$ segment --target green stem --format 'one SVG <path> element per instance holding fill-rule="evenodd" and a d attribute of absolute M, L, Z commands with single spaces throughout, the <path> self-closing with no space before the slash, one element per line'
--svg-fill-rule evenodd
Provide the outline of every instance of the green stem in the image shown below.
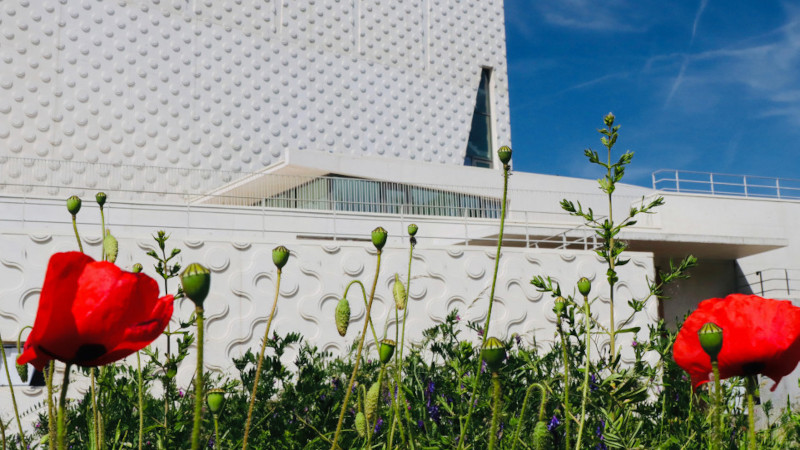
<path fill-rule="evenodd" d="M 721 441 L 722 429 L 722 396 L 718 364 L 717 360 L 712 360 L 712 370 L 714 377 L 715 392 L 714 401 L 714 410 L 716 414 L 714 418 L 714 425 L 713 444 L 712 448 L 717 449 L 721 449 L 722 447 Z"/>
<path fill-rule="evenodd" d="M 24 434 L 18 410 L 17 402 L 16 402 L 14 389 L 10 374 L 8 361 L 6 357 L 5 348 L 3 344 L 2 338 L 0 336 L 0 351 L 2 351 L 2 359 L 5 370 L 9 388 L 10 390 L 13 407 L 22 443 L 23 448 L 27 448 L 27 444 L 25 440 Z"/>
<path fill-rule="evenodd" d="M 565 413 L 565 448 L 570 450 L 571 424 L 571 418 L 572 416 L 569 396 L 570 386 L 569 359 L 566 341 L 559 317 L 558 330 L 562 346 L 562 355 L 564 367 L 564 393 L 563 393 Z"/>
<path fill-rule="evenodd" d="M 547 400 L 547 395 L 545 387 L 540 383 L 533 383 L 528 388 L 525 395 L 519 417 L 517 426 L 513 437 L 511 450 L 516 450 L 517 445 L 520 440 L 519 436 L 522 430 L 522 426 L 524 422 L 526 408 L 531 393 L 534 388 L 539 388 L 541 392 L 540 404 L 539 406 L 537 422 L 544 420 L 545 408 Z"/>
<path fill-rule="evenodd" d="M 746 376 L 746 383 L 747 399 L 748 409 L 748 439 L 749 443 L 748 450 L 754 450 L 757 448 L 756 443 L 755 424 L 754 403 L 754 395 L 756 390 L 757 380 L 755 375 L 751 376 Z"/>
<path fill-rule="evenodd" d="M 200 446 L 200 432 L 202 416 L 203 390 L 203 343 L 204 335 L 203 331 L 204 323 L 204 310 L 202 306 L 196 305 L 197 329 L 197 365 L 195 383 L 195 393 L 194 420 L 192 434 L 192 450 L 199 450 Z"/>
<path fill-rule="evenodd" d="M 489 335 L 489 329 L 495 291 L 504 231 L 504 225 L 506 213 L 508 183 L 510 167 L 506 164 L 503 170 L 504 183 L 503 184 L 503 196 L 501 210 L 500 226 L 497 245 L 494 269 L 487 316 L 483 330 L 484 332 L 480 348 L 483 348 Z M 469 404 L 467 416 L 460 433 L 458 444 L 458 450 L 464 449 L 465 436 L 468 429 L 476 401 L 478 382 L 481 373 L 482 357 L 477 358 L 477 365 L 473 379 L 472 393 L 469 399 Z"/>
<path fill-rule="evenodd" d="M 346 287 L 344 293 L 343 298 L 346 298 L 350 288 L 353 284 L 358 284 L 362 291 L 362 295 L 365 306 L 365 309 L 368 305 L 368 301 L 365 289 L 361 281 L 357 280 L 352 280 Z M 377 337 L 371 317 L 368 318 L 368 319 L 372 334 L 373 334 L 374 341 L 377 345 L 381 344 Z"/>
<path fill-rule="evenodd" d="M 2 449 L 5 450 L 7 449 L 6 437 L 5 430 L 5 426 L 2 420 L 0 420 L 0 437 L 2 437 Z M 23 448 L 24 448 L 28 447 L 25 444 Z"/>
<path fill-rule="evenodd" d="M 359 367 L 368 324 L 371 322 L 370 317 L 371 309 L 377 284 L 380 268 L 382 251 L 377 249 L 377 262 L 375 275 L 366 311 L 366 318 L 360 338 L 353 370 L 341 409 L 332 445 L 330 450 L 335 450 L 338 446 L 338 440 L 341 430 L 345 413 Z"/>
<path fill-rule="evenodd" d="M 69 378 L 71 367 L 71 363 L 67 363 L 64 374 L 59 400 L 58 409 L 58 450 L 66 450 L 65 441 L 66 432 L 65 421 L 65 410 L 66 398 L 69 382 Z"/>
<path fill-rule="evenodd" d="M 609 295 L 610 304 L 609 305 L 609 317 L 610 325 L 609 329 L 610 343 L 610 361 L 614 365 L 616 355 L 615 334 L 615 322 L 614 317 L 615 303 L 614 288 L 615 284 L 609 276 L 609 284 L 610 288 Z M 608 260 L 609 268 L 611 273 L 615 272 L 615 260 L 614 253 L 615 239 L 612 234 L 609 238 Z M 608 192 L 608 207 L 609 211 L 608 220 L 612 227 L 613 225 L 612 191 Z M 612 179 L 611 145 L 608 146 L 608 177 L 609 183 Z"/>
<path fill-rule="evenodd" d="M 586 415 L 586 407 L 588 396 L 588 391 L 591 365 L 590 358 L 590 347 L 591 343 L 590 336 L 590 309 L 588 297 L 584 295 L 585 337 L 585 352 L 586 362 L 583 386 L 582 388 L 581 411 L 577 440 L 575 450 L 581 450 L 581 445 L 582 435 L 584 427 Z M 569 420 L 568 416 L 565 420 Z"/>
<path fill-rule="evenodd" d="M 137 362 L 137 373 L 138 395 L 139 431 L 138 441 L 139 445 L 139 450 L 142 450 L 143 442 L 143 425 L 144 417 L 143 412 L 144 408 L 143 393 L 143 379 L 142 374 L 140 352 L 138 351 L 136 352 Z"/>
<path fill-rule="evenodd" d="M 252 420 L 252 416 L 261 372 L 267 343 L 269 339 L 269 333 L 279 297 L 282 274 L 282 269 L 277 269 L 277 276 L 274 299 L 261 347 L 255 375 L 253 388 L 250 399 L 243 440 L 242 449 L 246 450 L 248 441 L 249 432 Z"/>
<path fill-rule="evenodd" d="M 214 413 L 213 417 L 214 425 L 214 449 L 217 450 L 219 449 L 219 441 L 218 420 L 218 415 Z"/>
<path fill-rule="evenodd" d="M 103 206 L 100 206 L 101 224 L 101 256 L 102 256 L 101 260 L 104 261 L 106 260 L 105 247 L 103 244 L 106 234 L 104 215 L 104 211 Z"/>
<path fill-rule="evenodd" d="M 77 227 L 76 220 L 76 215 L 72 215 L 72 222 L 73 228 L 78 244 L 80 252 L 83 253 L 83 249 L 82 244 Z"/>
<path fill-rule="evenodd" d="M 94 430 L 95 446 L 96 450 L 100 450 L 100 444 L 99 421 L 96 397 L 96 390 L 95 386 L 96 376 L 96 370 L 94 366 L 90 370 L 91 391 L 92 403 L 92 410 Z M 138 359 L 138 353 L 137 356 Z"/>
<path fill-rule="evenodd" d="M 500 408 L 502 392 L 500 378 L 497 372 L 492 372 L 493 396 L 493 404 L 492 415 L 488 446 L 489 450 L 493 450 L 496 444 L 497 438 L 497 429 L 499 424 Z"/>
<path fill-rule="evenodd" d="M 48 415 L 48 424 L 49 446 L 50 450 L 55 449 L 57 438 L 56 433 L 55 412 L 56 412 L 53 400 L 53 376 L 55 369 L 55 364 L 54 360 L 51 360 L 46 375 Z"/>

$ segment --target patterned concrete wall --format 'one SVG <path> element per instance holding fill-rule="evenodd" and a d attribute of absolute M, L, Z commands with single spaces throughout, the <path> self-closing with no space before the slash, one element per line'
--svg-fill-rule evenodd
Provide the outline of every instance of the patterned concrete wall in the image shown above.
<path fill-rule="evenodd" d="M 234 375 L 231 358 L 257 347 L 263 334 L 274 293 L 275 270 L 271 260 L 271 249 L 278 244 L 274 241 L 236 242 L 190 240 L 175 234 L 169 243 L 184 249 L 181 258 L 184 265 L 198 260 L 212 269 L 212 289 L 207 301 L 206 362 L 209 369 Z M 333 321 L 333 310 L 347 283 L 354 279 L 362 280 L 369 287 L 375 271 L 375 250 L 368 244 L 313 243 L 296 241 L 285 243 L 294 253 L 284 270 L 279 303 L 273 329 L 280 334 L 297 330 L 308 341 L 337 355 L 345 354 L 363 325 L 365 308 L 356 287 L 348 294 L 353 312 L 353 321 L 346 337 L 339 337 Z M 534 342 L 543 347 L 550 346 L 555 332 L 552 298 L 536 291 L 529 282 L 533 275 L 549 275 L 569 292 L 580 275 L 592 278 L 601 297 L 593 308 L 601 323 L 607 318 L 607 284 L 601 280 L 606 270 L 593 252 L 511 249 L 505 249 L 500 264 L 491 334 L 504 338 L 516 333 L 529 345 Z M 494 262 L 494 249 L 487 247 L 426 247 L 422 241 L 417 247 L 413 263 L 407 335 L 411 342 L 419 342 L 425 329 L 441 321 L 454 307 L 459 310 L 463 321 L 485 319 Z M 8 234 L 0 236 L 0 329 L 5 340 L 15 335 L 21 326 L 33 323 L 45 269 L 50 253 L 75 249 L 74 236 L 42 233 L 38 235 Z M 393 305 L 391 290 L 395 272 L 406 278 L 408 248 L 390 247 L 385 249 L 372 315 L 379 333 Z M 617 286 L 618 320 L 627 316 L 627 300 L 631 295 L 641 298 L 647 293 L 646 279 L 653 276 L 652 255 L 633 252 L 631 263 L 621 268 L 621 283 Z M 135 262 L 145 263 L 146 273 L 154 274 L 145 252 L 153 247 L 153 240 L 121 238 L 119 265 L 128 268 Z M 657 304 L 652 300 L 632 324 L 644 327 L 657 318 Z M 194 365 L 191 356 L 179 369 L 179 382 L 184 388 L 189 385 Z M 20 390 L 24 405 L 31 405 L 41 393 L 41 388 L 24 388 Z M 188 318 L 194 306 L 187 300 L 176 304 L 175 318 Z M 99 239 L 87 238 L 86 252 L 95 256 L 99 254 Z M 631 362 L 630 337 L 621 340 L 624 360 Z M 462 338 L 477 340 L 478 335 L 464 326 Z M 0 403 L 7 404 L 8 389 L 0 389 Z M 292 364 L 295 349 L 286 355 L 285 363 Z M 164 337 L 156 343 L 162 347 Z"/>
<path fill-rule="evenodd" d="M 408 0 L 249 0 L 223 2 L 207 0 L 39 1 L 4 1 L 0 17 L 0 155 L 63 160 L 241 171 L 253 171 L 279 161 L 289 151 L 371 155 L 462 165 L 482 66 L 492 68 L 496 143 L 510 144 L 503 8 L 502 1 Z"/>

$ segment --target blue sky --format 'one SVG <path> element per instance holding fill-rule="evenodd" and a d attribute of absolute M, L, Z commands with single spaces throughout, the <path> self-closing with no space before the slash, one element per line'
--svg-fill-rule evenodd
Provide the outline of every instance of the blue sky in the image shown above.
<path fill-rule="evenodd" d="M 800 3 L 744 0 L 678 0 L 669 2 L 648 0 L 505 0 L 512 137 L 515 170 L 588 178 L 600 177 L 597 166 L 589 166 L 582 154 L 584 148 L 602 149 L 596 129 L 602 125 L 602 116 L 612 110 L 622 127 L 616 150 L 634 150 L 636 154 L 625 181 L 650 187 L 650 174 L 659 168 L 794 178 L 800 178 Z"/>

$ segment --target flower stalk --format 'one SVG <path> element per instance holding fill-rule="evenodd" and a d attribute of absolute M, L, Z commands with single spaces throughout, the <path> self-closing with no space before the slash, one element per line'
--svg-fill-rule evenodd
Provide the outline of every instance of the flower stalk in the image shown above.
<path fill-rule="evenodd" d="M 748 412 L 748 450 L 756 450 L 757 446 L 756 442 L 755 425 L 754 400 L 757 390 L 757 375 L 749 375 L 745 377 Z"/>
<path fill-rule="evenodd" d="M 18 406 L 16 401 L 14 389 L 10 374 L 5 351 L 5 347 L 2 343 L 2 338 L 0 338 L 0 352 L 2 352 L 3 364 L 5 371 L 11 396 L 14 412 L 19 431 L 19 435 L 21 439 L 23 448 L 27 448 L 27 443 L 26 443 L 18 409 Z"/>
<path fill-rule="evenodd" d="M 585 353 L 586 363 L 584 373 L 584 380 L 582 388 L 581 409 L 578 432 L 575 449 L 581 450 L 582 435 L 584 428 L 586 416 L 586 406 L 588 398 L 589 384 L 591 364 L 590 358 L 591 334 L 591 322 L 590 307 L 588 295 L 584 295 L 584 307 L 585 329 L 584 333 L 585 337 Z M 568 422 L 571 418 L 567 415 L 565 419 Z"/>
<path fill-rule="evenodd" d="M 489 450 L 493 450 L 495 448 L 497 441 L 497 430 L 499 423 L 500 411 L 501 407 L 502 389 L 500 378 L 498 372 L 494 371 L 492 374 L 493 398 L 493 402 L 492 415 L 488 446 Z"/>
<path fill-rule="evenodd" d="M 58 423 L 57 427 L 58 450 L 66 450 L 65 439 L 66 434 L 65 417 L 66 396 L 70 380 L 69 377 L 72 364 L 67 362 L 65 369 L 58 406 Z"/>
<path fill-rule="evenodd" d="M 200 304 L 196 305 L 195 313 L 197 320 L 197 364 L 195 382 L 195 394 L 194 417 L 192 433 L 192 450 L 199 450 L 200 446 L 200 432 L 202 417 L 202 412 L 203 386 L 204 381 L 203 376 L 203 352 L 204 330 L 204 307 Z"/>

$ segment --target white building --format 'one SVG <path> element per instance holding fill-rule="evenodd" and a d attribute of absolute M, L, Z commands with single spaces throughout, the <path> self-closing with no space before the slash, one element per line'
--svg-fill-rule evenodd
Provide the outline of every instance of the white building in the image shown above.
<path fill-rule="evenodd" d="M 238 0 L 234 2 L 164 0 L 107 2 L 52 0 L 3 5 L 0 18 L 0 298 L 0 332 L 6 345 L 34 320 L 40 286 L 50 253 L 76 249 L 64 199 L 76 193 L 85 200 L 78 223 L 89 254 L 99 256 L 100 218 L 91 199 L 101 189 L 109 194 L 106 223 L 122 244 L 118 264 L 126 268 L 139 261 L 154 275 L 145 252 L 154 245 L 151 236 L 158 228 L 171 232 L 170 244 L 183 249 L 183 263 L 201 261 L 214 271 L 207 323 L 208 369 L 229 371 L 232 358 L 257 345 L 263 333 L 274 280 L 270 249 L 285 244 L 295 255 L 285 269 L 275 331 L 297 331 L 321 346 L 342 353 L 355 336 L 338 337 L 331 314 L 346 283 L 355 278 L 371 280 L 374 263 L 368 232 L 380 224 L 390 231 L 374 314 L 380 324 L 389 310 L 394 273 L 405 276 L 407 256 L 406 226 L 413 221 L 420 226 L 411 293 L 412 340 L 454 307 L 468 320 L 484 317 L 495 252 L 502 181 L 494 149 L 511 144 L 502 1 L 410 0 Z M 667 205 L 626 233 L 633 261 L 623 269 L 617 298 L 644 297 L 657 269 L 692 252 L 702 261 L 693 278 L 676 284 L 662 309 L 654 300 L 634 321 L 643 326 L 661 317 L 673 320 L 704 298 L 750 289 L 769 297 L 800 299 L 800 241 L 793 231 L 800 218 L 800 186 L 770 179 L 776 188 L 734 191 L 738 186 L 699 183 L 696 175 L 672 175 L 684 184 L 667 186 Z M 529 343 L 547 343 L 554 333 L 552 301 L 528 284 L 533 275 L 549 275 L 566 287 L 588 275 L 602 295 L 604 268 L 594 253 L 592 233 L 559 210 L 558 201 L 570 197 L 603 212 L 604 200 L 593 181 L 516 172 L 512 178 L 506 233 L 493 326 L 500 337 L 518 333 Z M 623 185 L 617 192 L 618 218 L 634 203 L 658 194 L 654 189 Z M 42 391 L 37 387 L 20 387 L 23 404 L 31 404 Z M 353 299 L 355 320 L 363 320 L 363 306 Z M 189 304 L 176 308 L 176 317 L 189 317 Z M 6 387 L 0 389 L 0 404 L 9 405 Z M 183 383 L 188 383 L 192 367 L 181 368 Z M 620 301 L 618 317 L 625 317 L 625 301 Z"/>

